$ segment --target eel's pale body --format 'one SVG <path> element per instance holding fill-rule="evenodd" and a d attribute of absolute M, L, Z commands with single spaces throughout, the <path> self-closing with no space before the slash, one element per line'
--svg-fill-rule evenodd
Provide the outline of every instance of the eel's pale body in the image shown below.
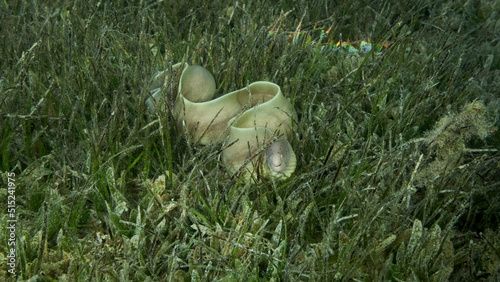
<path fill-rule="evenodd" d="M 155 78 L 150 89 L 153 97 L 145 102 L 150 112 L 154 112 L 156 107 L 167 102 L 168 98 L 161 94 L 176 91 L 173 103 L 172 112 L 177 121 L 179 128 L 188 133 L 190 139 L 196 144 L 206 145 L 215 143 L 219 143 L 227 145 L 222 153 L 222 162 L 231 174 L 239 174 L 247 180 L 270 177 L 287 178 L 294 172 L 296 165 L 296 157 L 289 142 L 293 136 L 292 131 L 292 123 L 298 119 L 291 103 L 283 95 L 278 85 L 267 81 L 260 81 L 252 83 L 247 87 L 229 93 L 212 100 L 216 92 L 214 79 L 208 70 L 200 66 L 176 64 L 173 68 L 173 76 L 165 71 L 159 73 Z M 179 79 L 175 77 L 175 72 L 181 72 Z M 171 86 L 168 80 L 179 84 Z M 166 92 L 160 89 L 165 86 L 167 87 Z"/>

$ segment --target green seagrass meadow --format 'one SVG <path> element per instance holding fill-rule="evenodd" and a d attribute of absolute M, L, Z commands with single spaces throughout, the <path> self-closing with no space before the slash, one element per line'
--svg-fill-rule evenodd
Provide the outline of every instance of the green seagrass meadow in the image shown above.
<path fill-rule="evenodd" d="M 15 1 L 3 0 L 0 4 L 0 281 L 284 281 L 500 281 L 500 44 L 500 1 L 479 0 L 283 1 L 127 1 Z M 197 146 L 186 138 L 167 109 L 150 116 L 145 105 L 154 75 L 180 61 L 203 66 L 215 76 L 217 97 L 263 80 L 278 84 L 295 109 L 298 119 L 290 142 L 298 160 L 295 172 L 288 179 L 258 179 L 252 183 L 233 176 L 221 164 L 222 145 Z M 375 48 L 366 53 L 321 48 L 341 40 L 348 42 L 369 41 Z M 15 276 L 9 265 L 12 235 L 15 239 Z M 15 218 L 15 232 L 7 228 Z M 15 206 L 8 202 L 9 196 L 15 196 Z"/>

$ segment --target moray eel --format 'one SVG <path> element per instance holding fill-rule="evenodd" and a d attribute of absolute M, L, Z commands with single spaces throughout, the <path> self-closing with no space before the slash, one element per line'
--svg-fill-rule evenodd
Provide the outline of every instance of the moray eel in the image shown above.
<path fill-rule="evenodd" d="M 166 104 L 170 103 L 172 113 L 180 130 L 187 133 L 193 143 L 202 145 L 219 144 L 223 145 L 222 156 L 222 163 L 231 174 L 247 180 L 253 180 L 272 178 L 288 178 L 296 169 L 296 157 L 289 141 L 293 137 L 292 130 L 292 123 L 297 121 L 297 116 L 292 105 L 283 95 L 278 85 L 267 81 L 260 81 L 252 83 L 246 87 L 226 94 L 214 99 L 216 88 L 215 80 L 210 72 L 201 66 L 178 63 L 169 70 L 162 71 L 155 76 L 150 87 L 152 97 L 146 101 L 146 106 L 151 113 L 164 109 Z"/>

